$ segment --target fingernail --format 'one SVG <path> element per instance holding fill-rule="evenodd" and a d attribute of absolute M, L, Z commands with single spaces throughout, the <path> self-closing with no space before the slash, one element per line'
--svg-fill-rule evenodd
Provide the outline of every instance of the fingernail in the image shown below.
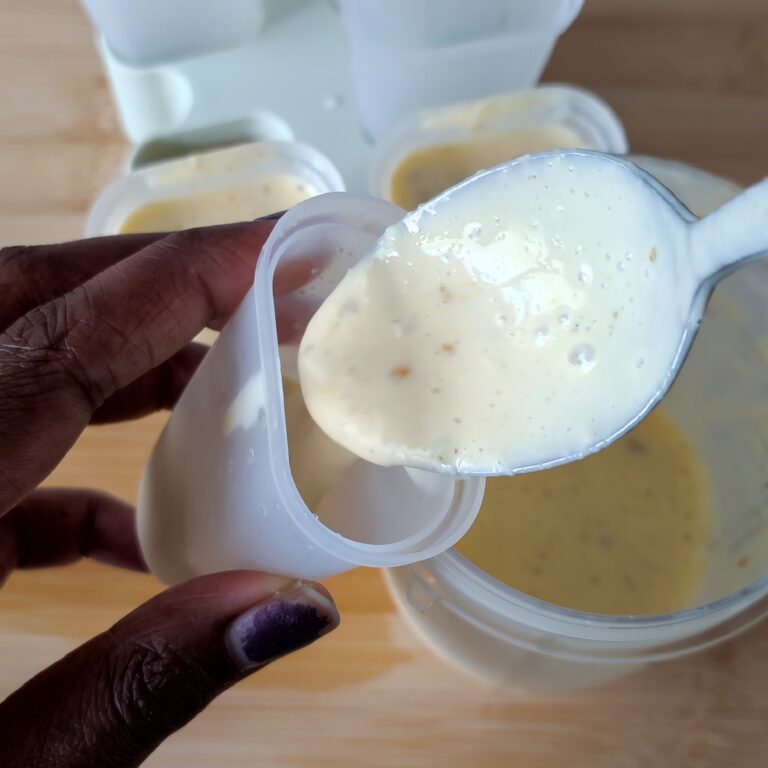
<path fill-rule="evenodd" d="M 282 217 L 287 211 L 283 210 L 284 211 L 277 212 L 256 218 L 253 220 L 257 222 L 260 221 L 265 221 L 276 220 Z"/>
<path fill-rule="evenodd" d="M 337 610 L 330 597 L 320 585 L 300 584 L 296 588 L 284 593 L 279 592 L 237 618 L 227 630 L 226 645 L 231 658 L 242 672 L 263 666 L 276 659 L 308 645 L 337 627 L 340 620 Z"/>

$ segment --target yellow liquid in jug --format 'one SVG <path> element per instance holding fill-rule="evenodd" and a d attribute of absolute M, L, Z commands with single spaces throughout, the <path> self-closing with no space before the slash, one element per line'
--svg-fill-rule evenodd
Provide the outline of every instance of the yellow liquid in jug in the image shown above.
<path fill-rule="evenodd" d="M 455 548 L 467 559 L 503 583 L 539 599 L 573 609 L 613 615 L 640 615 L 670 612 L 693 606 L 705 573 L 713 525 L 707 475 L 687 437 L 662 409 L 657 409 L 631 433 L 603 451 L 577 462 L 541 472 L 488 480 L 485 496 L 477 522 Z"/>

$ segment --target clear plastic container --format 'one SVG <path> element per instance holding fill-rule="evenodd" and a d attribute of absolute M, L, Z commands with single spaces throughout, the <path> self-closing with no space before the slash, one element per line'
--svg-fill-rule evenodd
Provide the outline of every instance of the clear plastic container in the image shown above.
<path fill-rule="evenodd" d="M 289 318 L 299 338 L 309 318 L 351 266 L 370 249 L 387 226 L 400 219 L 404 212 L 386 201 L 343 193 L 318 196 L 293 207 L 277 223 L 264 247 L 256 269 L 254 285 L 209 352 L 174 409 L 145 469 L 138 501 L 139 534 L 143 553 L 153 573 L 171 584 L 205 573 L 248 567 L 298 578 L 318 579 L 359 566 L 387 567 L 415 562 L 447 550 L 467 531 L 479 510 L 484 486 L 483 479 L 458 479 L 435 475 L 427 482 L 402 467 L 383 468 L 358 459 L 329 492 L 335 500 L 328 507 L 332 519 L 311 513 L 296 489 L 289 460 L 276 317 Z M 309 283 L 287 294 L 273 295 L 273 282 L 283 269 L 302 270 L 312 276 Z"/>
<path fill-rule="evenodd" d="M 126 219 L 138 209 L 153 203 L 233 188 L 239 185 L 275 175 L 289 176 L 307 187 L 308 195 L 344 190 L 343 180 L 334 165 L 320 152 L 309 146 L 291 142 L 253 142 L 220 149 L 198 152 L 133 171 L 107 186 L 102 192 L 90 210 L 85 229 L 86 236 L 112 235 L 119 232 Z M 254 211 L 254 217 L 275 212 L 274 208 L 268 210 Z M 214 133 L 208 133 L 209 140 L 213 141 Z"/>
<path fill-rule="evenodd" d="M 523 136 L 546 129 L 564 129 L 579 138 L 582 147 L 617 154 L 627 153 L 627 140 L 621 121 L 608 104 L 590 91 L 567 85 L 544 85 L 539 87 L 421 111 L 403 119 L 384 134 L 374 148 L 369 173 L 369 188 L 372 194 L 392 200 L 392 180 L 398 168 L 411 155 L 427 148 L 449 145 L 463 145 L 518 134 Z"/>
<path fill-rule="evenodd" d="M 357 103 L 364 128 L 375 139 L 401 118 L 416 110 L 533 86 L 538 81 L 557 39 L 574 20 L 583 5 L 582 0 L 415 0 L 341 0 L 340 7 L 350 45 Z"/>
<path fill-rule="evenodd" d="M 103 35 L 111 51 L 128 64 L 143 65 L 183 58 L 243 44 L 259 34 L 264 24 L 264 0 L 153 0 L 81 0 L 87 11 Z"/>
<path fill-rule="evenodd" d="M 284 199 L 272 197 L 247 198 L 238 204 L 227 200 L 227 192 L 237 191 L 240 196 L 251 194 L 250 186 L 278 178 L 293 179 L 304 191 L 290 198 L 306 197 L 345 189 L 342 178 L 333 164 L 322 154 L 310 146 L 289 142 L 248 142 L 220 149 L 206 149 L 206 145 L 215 147 L 233 141 L 254 127 L 248 120 L 229 124 L 221 124 L 199 132 L 174 136 L 142 145 L 132 156 L 131 166 L 170 156 L 174 159 L 154 163 L 128 173 L 105 188 L 91 208 L 86 224 L 85 233 L 87 237 L 118 234 L 137 211 L 154 204 L 220 194 L 218 205 L 205 209 L 205 224 L 217 224 L 233 221 L 247 209 L 252 218 L 269 214 L 286 207 Z M 206 328 L 195 340 L 210 345 L 219 334 Z"/>
<path fill-rule="evenodd" d="M 595 685 L 619 678 L 645 665 L 706 649 L 752 626 L 768 613 L 768 489 L 765 472 L 768 448 L 768 265 L 764 259 L 739 269 L 717 288 L 697 339 L 680 376 L 665 400 L 667 410 L 691 439 L 710 474 L 717 531 L 710 552 L 710 564 L 695 607 L 672 614 L 643 617 L 606 616 L 569 610 L 531 598 L 496 581 L 452 550 L 426 562 L 387 572 L 386 578 L 397 605 L 428 644 L 449 661 L 470 672 L 495 683 L 530 689 L 561 690 Z M 679 164 L 648 158 L 637 158 L 699 215 L 732 197 L 738 190 L 737 185 Z"/>

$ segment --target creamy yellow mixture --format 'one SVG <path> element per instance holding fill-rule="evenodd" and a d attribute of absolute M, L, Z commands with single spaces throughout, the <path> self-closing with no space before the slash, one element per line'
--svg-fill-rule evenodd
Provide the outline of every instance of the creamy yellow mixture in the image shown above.
<path fill-rule="evenodd" d="M 138 208 L 125 219 L 119 228 L 119 233 L 163 232 L 249 220 L 272 213 L 285 210 L 315 195 L 317 191 L 293 176 L 281 174 L 255 181 L 202 192 L 196 194 L 157 201 Z"/>
<path fill-rule="evenodd" d="M 467 141 L 431 146 L 414 152 L 406 157 L 395 170 L 391 180 L 390 197 L 393 202 L 407 210 L 411 210 L 480 170 L 492 167 L 523 154 L 558 149 L 585 147 L 584 140 L 566 127 L 550 126 L 524 131 L 519 131 L 493 136 L 478 137 Z"/>
<path fill-rule="evenodd" d="M 457 545 L 458 551 L 477 566 L 505 584 L 540 599 L 574 609 L 615 615 L 664 613 L 692 606 L 706 570 L 708 545 L 713 530 L 707 476 L 687 438 L 663 410 L 657 409 L 631 433 L 601 452 L 575 463 L 533 474 L 489 479 L 479 517 L 471 530 Z"/>
<path fill-rule="evenodd" d="M 334 442 L 322 432 L 309 415 L 303 400 L 299 383 L 284 376 L 282 380 L 290 464 L 294 483 L 307 507 L 316 512 L 324 496 L 340 479 L 343 474 L 359 459 Z"/>
<path fill-rule="evenodd" d="M 678 256 L 685 253 L 687 230 L 669 207 L 646 183 L 618 163 L 582 155 L 553 154 L 524 157 L 479 175 L 444 193 L 388 228 L 371 251 L 351 268 L 309 321 L 299 348 L 299 374 L 305 402 L 313 419 L 333 440 L 364 459 L 383 466 L 404 466 L 461 474 L 509 474 L 535 466 L 578 458 L 600 447 L 644 411 L 658 393 L 676 357 L 696 283 L 692 271 L 679 269 Z"/>

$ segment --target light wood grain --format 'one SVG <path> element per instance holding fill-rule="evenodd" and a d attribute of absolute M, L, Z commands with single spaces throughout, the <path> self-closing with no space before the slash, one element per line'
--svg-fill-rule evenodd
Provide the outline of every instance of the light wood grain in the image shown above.
<path fill-rule="evenodd" d="M 168 741 L 146 764 L 189 768 L 249 766 L 504 766 L 592 768 L 762 766 L 768 761 L 768 632 L 766 625 L 708 654 L 647 669 L 632 678 L 600 690 L 562 697 L 521 696 L 473 681 L 430 655 L 394 611 L 378 572 L 361 570 L 329 581 L 343 613 L 343 626 L 332 636 L 228 692 L 189 727 Z M 761 0 L 588 0 L 583 16 L 560 42 L 545 79 L 583 84 L 609 99 L 625 122 L 633 150 L 690 161 L 746 183 L 768 173 L 768 3 Z M 79 236 L 86 211 L 100 188 L 118 173 L 128 147 L 122 139 L 88 25 L 75 0 L 1 0 L 0 15 L 0 243 L 55 241 Z M 63 570 L 16 573 L 0 595 L 0 696 L 160 589 L 153 578 L 85 563 Z M 97 486 L 132 500 L 141 466 L 164 418 L 160 415 L 129 424 L 89 430 L 51 478 L 53 484 Z"/>

